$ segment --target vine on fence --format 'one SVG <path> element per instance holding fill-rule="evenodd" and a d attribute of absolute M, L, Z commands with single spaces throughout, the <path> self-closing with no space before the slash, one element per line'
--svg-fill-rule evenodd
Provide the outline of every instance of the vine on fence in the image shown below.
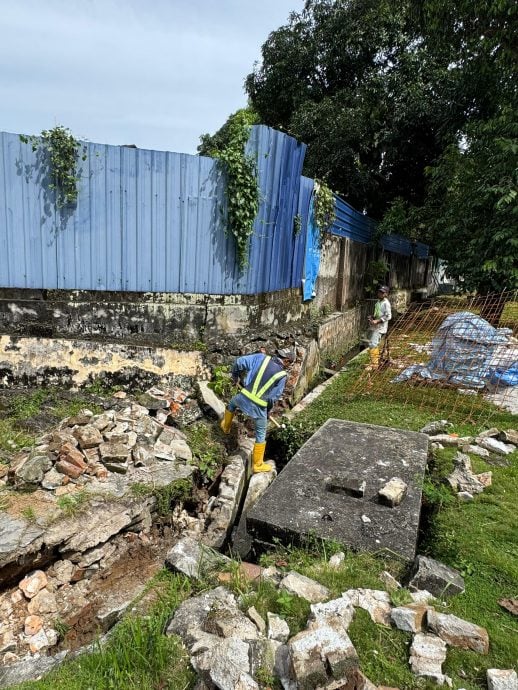
<path fill-rule="evenodd" d="M 30 144 L 34 152 L 40 150 L 47 155 L 42 156 L 42 164 L 48 168 L 48 173 L 52 181 L 48 188 L 55 192 L 56 206 L 60 208 L 76 202 L 78 194 L 77 184 L 79 180 L 77 169 L 77 162 L 79 158 L 86 161 L 86 147 L 81 145 L 74 137 L 69 129 L 58 124 L 54 129 L 43 130 L 39 136 L 32 136 L 20 135 L 20 139 L 23 143 Z"/>
<path fill-rule="evenodd" d="M 227 202 L 228 224 L 227 230 L 233 236 L 236 246 L 237 262 L 242 271 L 248 264 L 249 241 L 253 230 L 253 224 L 259 208 L 259 190 L 257 180 L 256 164 L 253 157 L 245 153 L 245 147 L 249 136 L 251 124 L 251 116 L 244 108 L 229 119 L 224 141 L 211 151 L 211 155 L 222 162 L 227 176 Z"/>
<path fill-rule="evenodd" d="M 334 222 L 336 217 L 334 195 L 331 189 L 322 180 L 315 180 L 314 195 L 314 219 L 320 235 L 320 243 L 322 243 L 326 232 L 330 229 Z"/>

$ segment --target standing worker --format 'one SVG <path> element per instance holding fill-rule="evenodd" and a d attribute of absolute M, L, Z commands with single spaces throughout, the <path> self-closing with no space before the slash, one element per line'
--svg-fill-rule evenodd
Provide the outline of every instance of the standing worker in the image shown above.
<path fill-rule="evenodd" d="M 236 408 L 254 420 L 255 434 L 255 443 L 253 449 L 253 473 L 272 471 L 272 466 L 263 462 L 266 444 L 266 431 L 268 416 L 274 404 L 283 393 L 287 377 L 287 367 L 296 359 L 294 354 L 290 349 L 278 350 L 278 356 L 271 357 L 261 352 L 240 357 L 235 361 L 231 373 L 234 385 L 241 381 L 243 387 L 231 400 L 220 423 L 221 428 L 225 434 L 229 434 Z"/>
<path fill-rule="evenodd" d="M 377 369 L 379 365 L 379 360 L 380 356 L 379 345 L 382 338 L 387 332 L 388 328 L 388 323 L 392 316 L 390 303 L 388 299 L 389 289 L 386 285 L 378 286 L 377 295 L 378 299 L 375 304 L 374 311 L 374 315 L 368 317 L 370 330 L 369 343 L 370 368 Z"/>

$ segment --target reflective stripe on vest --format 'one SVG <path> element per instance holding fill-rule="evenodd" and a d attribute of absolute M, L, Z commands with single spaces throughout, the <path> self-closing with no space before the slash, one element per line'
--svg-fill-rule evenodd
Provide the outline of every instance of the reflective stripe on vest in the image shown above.
<path fill-rule="evenodd" d="M 279 380 L 287 375 L 285 371 L 279 371 L 273 375 L 259 388 L 263 376 L 267 368 L 271 361 L 271 357 L 265 357 L 265 358 L 252 382 L 247 385 L 252 386 L 250 390 L 246 388 L 241 388 L 241 393 L 243 394 L 253 402 L 262 407 L 267 407 L 268 402 L 262 398 L 272 386 Z"/>

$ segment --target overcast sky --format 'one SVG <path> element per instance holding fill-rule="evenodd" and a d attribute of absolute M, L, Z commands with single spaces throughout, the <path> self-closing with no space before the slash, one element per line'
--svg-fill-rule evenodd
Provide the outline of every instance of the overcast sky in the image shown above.
<path fill-rule="evenodd" d="M 139 147 L 195 153 L 200 134 L 217 130 L 231 113 L 247 104 L 242 82 L 260 56 L 260 48 L 271 31 L 286 23 L 290 11 L 303 9 L 303 0 L 108 0 L 0 0 L 0 130 L 19 133 L 36 134 L 57 124 L 69 127 L 76 137 L 109 144 L 135 144 Z"/>

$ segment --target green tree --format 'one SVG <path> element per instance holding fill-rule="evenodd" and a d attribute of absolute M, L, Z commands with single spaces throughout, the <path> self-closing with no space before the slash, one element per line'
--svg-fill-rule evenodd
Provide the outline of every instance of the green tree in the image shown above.
<path fill-rule="evenodd" d="M 303 12 L 291 14 L 287 24 L 271 34 L 262 49 L 262 61 L 247 78 L 246 86 L 252 105 L 264 123 L 288 131 L 308 144 L 305 174 L 324 178 L 352 204 L 380 221 L 380 232 L 397 232 L 434 243 L 439 255 L 447 261 L 451 275 L 463 280 L 467 288 L 485 291 L 516 286 L 515 261 L 516 109 L 518 88 L 516 65 L 517 42 L 515 29 L 518 7 L 514 0 L 401 0 L 307 0 Z"/>

